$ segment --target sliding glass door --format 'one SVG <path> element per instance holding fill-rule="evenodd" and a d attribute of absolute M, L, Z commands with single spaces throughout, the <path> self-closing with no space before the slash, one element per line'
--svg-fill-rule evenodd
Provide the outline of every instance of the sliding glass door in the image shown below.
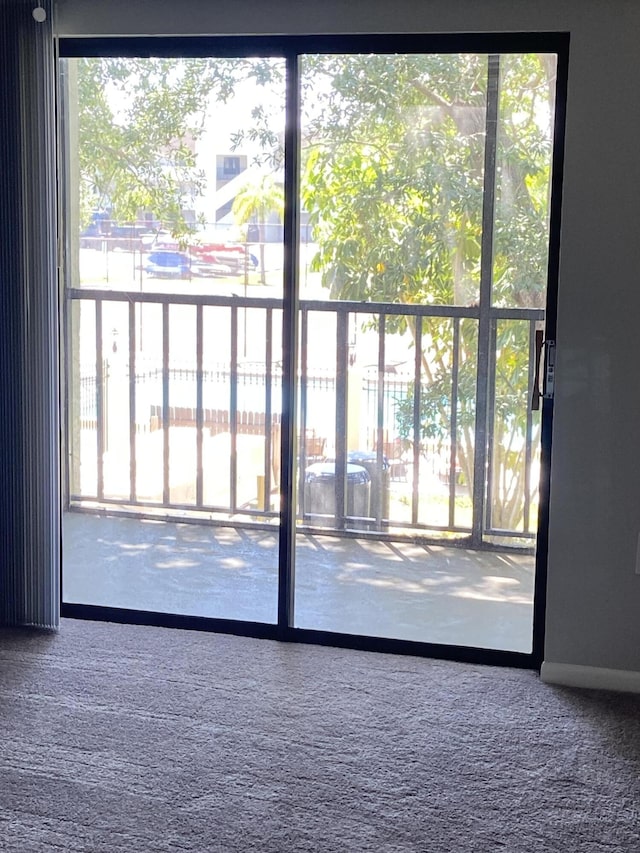
<path fill-rule="evenodd" d="M 229 619 L 276 622 L 277 591 L 282 351 L 282 220 L 284 203 L 281 147 L 284 127 L 284 61 L 280 59 L 80 57 L 63 60 L 66 161 L 66 316 L 68 511 L 65 516 L 64 598 L 67 602 Z M 255 136 L 256 114 L 265 111 L 260 135 Z"/>
<path fill-rule="evenodd" d="M 546 529 L 537 526 L 545 505 L 552 401 L 539 379 L 540 339 L 554 337 L 561 148 L 557 136 L 564 81 L 564 40 L 558 37 L 376 38 L 245 39 L 154 41 L 152 59 L 147 42 L 100 41 L 63 42 L 62 78 L 66 180 L 66 447 L 68 464 L 63 596 L 71 614 L 104 607 L 131 614 L 211 618 L 210 626 L 296 639 L 310 638 L 426 650 L 449 646 L 533 656 L 536 588 L 543 578 Z"/>
<path fill-rule="evenodd" d="M 545 318 L 556 63 L 555 54 L 460 54 L 304 55 L 301 60 L 302 169 L 300 202 L 311 222 L 303 240 L 300 368 L 301 404 L 296 624 L 302 627 L 415 640 L 531 651 L 540 450 L 540 412 L 531 412 L 536 353 L 533 341 Z"/>

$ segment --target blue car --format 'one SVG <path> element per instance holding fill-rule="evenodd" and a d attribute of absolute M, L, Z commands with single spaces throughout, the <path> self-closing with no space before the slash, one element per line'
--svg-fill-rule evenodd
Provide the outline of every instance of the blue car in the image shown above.
<path fill-rule="evenodd" d="M 150 276 L 161 278 L 183 278 L 191 276 L 191 259 L 186 253 L 166 250 L 167 251 L 156 251 L 151 253 L 144 268 L 146 273 Z"/>

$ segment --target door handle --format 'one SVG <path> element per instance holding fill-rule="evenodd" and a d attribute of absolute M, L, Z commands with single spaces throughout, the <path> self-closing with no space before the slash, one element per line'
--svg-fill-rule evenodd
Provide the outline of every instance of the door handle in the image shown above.
<path fill-rule="evenodd" d="M 540 408 L 540 399 L 542 395 L 540 388 L 540 364 L 542 351 L 544 343 L 544 334 L 543 330 L 535 330 L 535 371 L 533 383 L 533 389 L 531 405 L 531 411 L 538 411 Z"/>
<path fill-rule="evenodd" d="M 541 330 L 536 330 L 535 335 L 535 368 L 531 406 L 531 411 L 538 411 L 540 408 L 540 398 L 552 399 L 554 395 L 555 385 L 555 348 L 556 344 L 554 340 L 544 340 L 544 332 Z M 542 390 L 540 387 L 540 364 L 543 347 L 545 351 L 544 384 Z"/>

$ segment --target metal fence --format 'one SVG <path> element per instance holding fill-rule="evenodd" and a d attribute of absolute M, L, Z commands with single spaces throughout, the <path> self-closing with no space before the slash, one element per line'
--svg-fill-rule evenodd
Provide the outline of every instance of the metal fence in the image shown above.
<path fill-rule="evenodd" d="M 484 369 L 463 350 L 461 338 L 475 339 L 479 308 L 304 301 L 300 302 L 297 439 L 299 524 L 343 530 L 355 529 L 420 534 L 432 532 L 471 537 L 511 537 L 532 538 L 536 529 L 535 506 L 537 425 L 526 403 L 533 386 L 535 329 L 543 317 L 542 311 L 495 309 L 490 320 L 489 360 Z M 69 502 L 125 505 L 211 513 L 252 523 L 271 523 L 278 517 L 277 498 L 279 475 L 282 369 L 277 345 L 282 302 L 276 299 L 106 291 L 78 289 L 68 291 L 68 302 L 90 310 L 95 341 L 86 342 L 87 330 L 70 329 L 67 341 L 67 430 L 70 466 L 92 465 L 96 473 L 89 490 L 72 469 L 69 475 Z M 521 323 L 527 351 L 521 359 L 526 376 L 517 389 L 525 407 L 507 406 L 499 364 L 501 324 Z M 189 501 L 175 497 L 169 483 L 173 452 L 170 433 L 182 427 L 194 430 L 194 489 Z M 128 489 L 117 497 L 105 490 L 105 453 L 109 447 L 109 423 L 118 405 L 117 420 L 128 433 Z M 162 492 L 156 501 L 145 497 L 138 468 L 139 433 L 161 433 Z M 212 502 L 207 495 L 203 448 L 209 436 L 229 436 L 224 469 L 228 484 L 224 501 Z M 350 510 L 349 466 L 353 458 L 354 442 L 361 459 L 366 454 L 372 489 L 386 492 L 372 499 L 364 516 Z M 241 435 L 262 437 L 255 501 L 245 500 L 237 488 L 243 462 Z M 333 466 L 333 511 L 327 515 L 310 504 L 307 471 L 322 461 Z M 186 330 L 194 356 L 180 363 L 180 341 L 170 334 L 170 311 L 176 306 L 191 306 L 193 326 Z M 115 374 L 105 329 L 104 311 L 116 304 L 126 317 L 126 333 L 118 338 L 121 362 Z M 261 319 L 261 357 L 246 361 L 239 353 L 248 310 Z M 396 339 L 399 318 L 414 331 L 403 365 L 395 364 L 388 349 Z M 438 386 L 430 368 L 435 324 L 446 329 L 446 346 L 437 354 L 442 363 Z M 373 362 L 360 364 L 353 330 L 365 327 L 375 350 Z M 155 330 L 145 321 L 144 336 L 160 342 L 155 355 L 142 350 L 142 307 L 155 305 Z M 226 357 L 214 363 L 205 356 L 213 328 L 226 342 Z M 321 367 L 311 341 L 324 318 L 331 318 Z M 436 482 L 440 506 L 438 518 L 428 517 L 425 506 Z M 494 523 L 509 500 L 514 507 L 511 525 Z M 93 353 L 90 366 L 72 354 L 79 349 Z M 472 367 L 477 372 L 473 389 L 466 387 Z M 510 417 L 509 447 L 501 437 Z M 80 454 L 79 433 L 90 441 Z M 216 325 L 206 319 L 216 310 Z M 223 316 L 229 328 L 220 329 Z M 486 472 L 480 483 L 476 472 Z"/>

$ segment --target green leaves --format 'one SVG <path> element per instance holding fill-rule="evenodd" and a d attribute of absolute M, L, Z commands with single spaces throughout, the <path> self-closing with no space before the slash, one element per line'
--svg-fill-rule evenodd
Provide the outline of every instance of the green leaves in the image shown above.
<path fill-rule="evenodd" d="M 250 81 L 260 86 L 278 83 L 283 63 L 267 59 L 237 59 L 84 58 L 67 61 L 70 103 L 78 103 L 78 152 L 80 176 L 81 216 L 86 226 L 94 210 L 109 211 L 112 218 L 120 222 L 133 221 L 147 211 L 179 237 L 190 229 L 185 212 L 194 208 L 194 201 L 204 190 L 204 171 L 196 165 L 196 145 L 205 130 L 205 117 L 211 104 L 226 104 L 242 82 Z M 269 147 L 275 147 L 278 141 L 268 126 L 267 110 L 257 108 L 249 135 Z"/>
<path fill-rule="evenodd" d="M 178 234 L 187 229 L 183 213 L 186 197 L 192 197 L 200 191 L 201 174 L 195 169 L 194 144 L 202 130 L 202 106 L 208 95 L 208 88 L 195 65 L 171 60 L 107 59 L 85 58 L 76 61 L 78 108 L 78 151 L 81 181 L 81 206 L 85 220 L 93 210 L 109 210 L 113 219 L 122 222 L 134 220 L 147 210 Z"/>

